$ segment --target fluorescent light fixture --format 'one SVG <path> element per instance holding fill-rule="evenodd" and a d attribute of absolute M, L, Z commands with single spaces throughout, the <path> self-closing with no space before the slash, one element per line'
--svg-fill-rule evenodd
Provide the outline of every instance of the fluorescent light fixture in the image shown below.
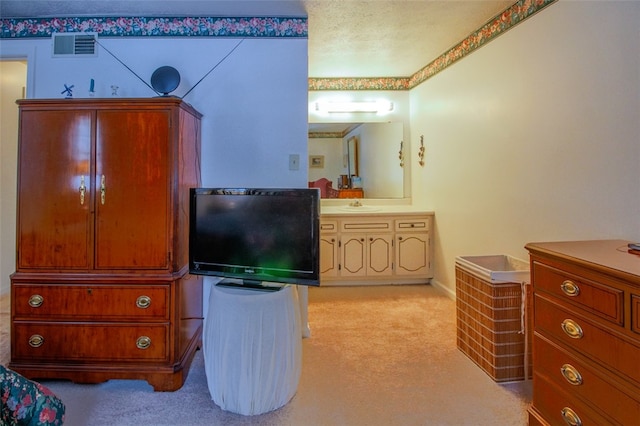
<path fill-rule="evenodd" d="M 360 112 L 381 113 L 393 111 L 393 103 L 389 101 L 374 101 L 362 102 L 364 101 L 356 102 L 344 102 L 330 101 L 328 102 L 316 102 L 315 107 L 316 111 L 331 113 L 341 113 Z"/>

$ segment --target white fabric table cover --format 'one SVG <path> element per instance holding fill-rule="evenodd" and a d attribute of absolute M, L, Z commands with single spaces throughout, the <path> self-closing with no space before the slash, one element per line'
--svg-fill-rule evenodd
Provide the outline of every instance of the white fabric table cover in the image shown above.
<path fill-rule="evenodd" d="M 300 377 L 302 357 L 300 304 L 294 286 L 288 285 L 277 291 L 269 292 L 240 288 L 213 286 L 210 296 L 209 308 L 203 331 L 203 351 L 207 381 L 212 400 L 223 410 L 245 415 L 256 415 L 277 409 L 289 402 L 296 392 Z"/>

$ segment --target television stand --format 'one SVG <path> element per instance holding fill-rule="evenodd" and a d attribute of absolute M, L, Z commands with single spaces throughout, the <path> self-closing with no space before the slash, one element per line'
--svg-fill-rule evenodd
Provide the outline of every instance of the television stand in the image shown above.
<path fill-rule="evenodd" d="M 261 282 L 261 281 L 244 280 L 234 279 L 224 279 L 219 282 L 215 285 L 222 287 L 243 288 L 254 290 L 272 292 L 281 290 L 285 286 L 282 284 Z"/>
<path fill-rule="evenodd" d="M 296 285 L 284 285 L 280 291 L 268 292 L 229 288 L 217 285 L 212 288 L 203 333 L 203 351 L 207 385 L 213 402 L 223 410 L 244 415 L 257 415 L 278 409 L 290 401 L 298 387 L 302 366 L 302 326 Z"/>

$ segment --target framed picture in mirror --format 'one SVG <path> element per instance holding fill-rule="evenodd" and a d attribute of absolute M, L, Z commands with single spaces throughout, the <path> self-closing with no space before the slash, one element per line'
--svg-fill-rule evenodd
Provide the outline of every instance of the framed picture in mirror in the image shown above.
<path fill-rule="evenodd" d="M 312 155 L 310 156 L 309 157 L 309 167 L 314 168 L 324 168 L 324 156 L 322 155 Z"/>

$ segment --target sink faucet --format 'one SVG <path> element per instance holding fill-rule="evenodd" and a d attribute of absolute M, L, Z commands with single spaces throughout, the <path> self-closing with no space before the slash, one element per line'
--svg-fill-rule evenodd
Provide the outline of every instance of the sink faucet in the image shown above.
<path fill-rule="evenodd" d="M 363 205 L 359 200 L 355 200 L 350 203 L 349 202 L 349 206 L 354 207 L 361 207 Z"/>

